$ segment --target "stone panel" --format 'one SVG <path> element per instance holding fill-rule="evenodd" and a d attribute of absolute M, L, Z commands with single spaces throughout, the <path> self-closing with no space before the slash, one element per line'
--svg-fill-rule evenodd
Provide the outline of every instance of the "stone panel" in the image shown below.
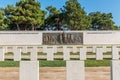
<path fill-rule="evenodd" d="M 66 74 L 67 76 L 66 77 L 67 79 L 65 80 L 85 80 L 85 74 L 84 61 L 67 61 L 67 66 L 66 64 L 67 69 L 66 72 L 67 70 Z"/>
<path fill-rule="evenodd" d="M 39 61 L 20 61 L 20 80 L 39 80 Z"/>

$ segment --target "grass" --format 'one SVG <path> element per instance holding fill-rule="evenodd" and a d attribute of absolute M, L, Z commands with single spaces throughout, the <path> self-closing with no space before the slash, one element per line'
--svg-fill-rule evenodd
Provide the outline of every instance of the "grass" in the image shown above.
<path fill-rule="evenodd" d="M 81 60 L 78 58 L 70 58 L 70 60 Z"/>
<path fill-rule="evenodd" d="M 92 46 L 87 46 L 87 48 L 92 48 Z"/>
<path fill-rule="evenodd" d="M 63 55 L 63 52 L 58 52 L 53 55 Z M 70 55 L 79 55 L 79 52 L 76 53 L 70 52 Z"/>
<path fill-rule="evenodd" d="M 0 67 L 19 67 L 19 62 L 17 61 L 0 61 Z"/>
<path fill-rule="evenodd" d="M 81 53 L 77 52 L 75 53 L 71 52 L 70 51 L 70 55 L 79 55 Z"/>
<path fill-rule="evenodd" d="M 30 61 L 30 59 L 23 58 L 20 60 L 25 61 Z"/>
<path fill-rule="evenodd" d="M 58 52 L 53 55 L 63 55 L 63 52 Z"/>
<path fill-rule="evenodd" d="M 108 46 L 105 48 L 112 48 L 112 46 Z"/>
<path fill-rule="evenodd" d="M 39 60 L 39 66 L 42 67 L 65 67 L 66 65 L 66 61 L 62 60 L 46 61 L 48 60 Z M 108 59 L 101 60 L 97 60 L 91 59 L 92 60 L 88 59 L 90 60 L 85 60 L 85 67 L 95 67 L 106 66 L 110 66 L 110 60 Z M 7 60 L 3 61 L 0 61 L 0 67 L 19 67 L 19 61 Z M 28 60 L 23 60 L 26 61 Z M 77 59 L 76 58 L 76 60 L 77 60 Z"/>
<path fill-rule="evenodd" d="M 112 52 L 104 52 L 103 55 L 112 55 Z M 96 53 L 91 52 L 87 52 L 87 55 L 96 55 Z M 120 52 L 119 53 L 120 55 Z"/>
<path fill-rule="evenodd" d="M 40 62 L 39 66 L 44 67 L 65 67 L 66 65 L 66 61 L 60 60 L 55 60 L 53 61 L 40 61 Z"/>
<path fill-rule="evenodd" d="M 47 55 L 47 53 L 39 52 L 38 51 L 38 55 Z"/>
<path fill-rule="evenodd" d="M 104 53 L 102 54 L 104 55 L 112 55 L 112 52 L 106 52 Z"/>
<path fill-rule="evenodd" d="M 110 66 L 110 60 L 86 60 L 85 62 L 85 66 L 88 67 L 95 67 L 106 66 Z"/>
<path fill-rule="evenodd" d="M 14 55 L 13 52 L 8 52 L 6 53 L 4 54 L 6 55 Z"/>
<path fill-rule="evenodd" d="M 54 60 L 63 60 L 63 58 L 54 58 Z"/>
<path fill-rule="evenodd" d="M 24 53 L 22 51 L 21 55 L 30 55 L 30 52 Z"/>
<path fill-rule="evenodd" d="M 87 52 L 87 55 L 96 55 L 96 53 L 91 52 Z"/>

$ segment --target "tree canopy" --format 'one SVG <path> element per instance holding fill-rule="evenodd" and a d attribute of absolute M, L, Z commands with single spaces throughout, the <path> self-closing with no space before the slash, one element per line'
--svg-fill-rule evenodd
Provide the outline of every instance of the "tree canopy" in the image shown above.
<path fill-rule="evenodd" d="M 2 30 L 6 29 L 7 25 L 6 23 L 5 25 L 5 20 L 4 22 L 5 19 L 4 18 L 5 12 L 4 14 L 4 9 L 2 8 L 0 8 L 0 30 Z"/>
<path fill-rule="evenodd" d="M 11 23 L 9 23 L 13 25 L 12 28 L 13 30 L 13 26 L 16 25 L 15 27 L 17 27 L 14 29 L 21 30 L 34 30 L 38 27 L 42 25 L 44 22 L 45 12 L 40 9 L 40 7 L 41 7 L 39 2 L 37 2 L 34 0 L 19 0 L 21 1 L 17 2 L 15 6 L 9 5 L 5 8 L 6 17 L 7 15 L 8 19 L 12 20 L 11 21 Z"/>
<path fill-rule="evenodd" d="M 45 10 L 41 10 L 41 6 L 40 2 L 39 2 L 35 0 L 21 0 L 15 3 L 17 4 L 14 5 L 8 5 L 3 9 L 4 8 L 0 8 L 0 30 L 67 30 L 91 30 L 117 30 L 118 28 L 118 26 L 116 26 L 113 20 L 113 18 L 112 13 L 103 13 L 99 11 L 95 12 L 86 13 L 86 12 L 82 6 L 81 8 L 81 4 L 77 1 L 79 0 L 67 0 L 64 6 L 59 9 L 53 6 L 47 6 L 46 8 L 46 12 Z"/>
<path fill-rule="evenodd" d="M 49 31 L 49 29 L 56 30 L 61 30 L 61 28 L 59 24 L 60 22 L 61 13 L 59 9 L 58 11 L 55 7 L 51 6 L 49 6 L 45 9 L 47 10 L 49 15 L 48 16 L 45 21 L 45 25 L 44 28 L 47 28 Z"/>
<path fill-rule="evenodd" d="M 68 0 L 65 5 L 63 9 L 64 9 L 65 17 L 66 17 L 65 20 L 68 26 L 71 30 L 85 30 L 89 28 L 90 24 L 89 16 L 88 18 L 86 14 L 86 13 L 82 7 L 81 7 L 80 3 L 76 0 Z"/>
<path fill-rule="evenodd" d="M 95 30 L 110 30 L 114 29 L 114 23 L 112 19 L 113 18 L 111 13 L 105 14 L 107 13 L 95 12 L 91 12 L 89 15 L 89 16 L 91 20 L 91 24 L 92 24 L 91 28 Z"/>

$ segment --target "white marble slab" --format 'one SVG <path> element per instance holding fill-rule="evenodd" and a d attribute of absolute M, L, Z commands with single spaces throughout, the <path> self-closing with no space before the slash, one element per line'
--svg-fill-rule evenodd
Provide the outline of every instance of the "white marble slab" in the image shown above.
<path fill-rule="evenodd" d="M 120 80 L 120 60 L 112 60 L 111 63 L 111 80 Z"/>
<path fill-rule="evenodd" d="M 20 61 L 20 70 L 19 77 L 20 75 L 19 79 L 20 78 L 19 80 L 39 80 L 39 61 Z"/>
<path fill-rule="evenodd" d="M 66 70 L 67 68 L 66 73 L 67 76 L 66 77 L 67 79 L 65 80 L 85 80 L 85 72 L 84 61 L 67 61 Z"/>

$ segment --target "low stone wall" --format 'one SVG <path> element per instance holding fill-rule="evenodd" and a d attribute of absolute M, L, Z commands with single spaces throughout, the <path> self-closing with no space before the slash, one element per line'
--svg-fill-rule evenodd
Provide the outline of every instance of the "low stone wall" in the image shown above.
<path fill-rule="evenodd" d="M 11 57 L 12 55 L 12 59 L 14 59 L 14 61 L 21 61 L 23 57 L 25 60 L 26 58 L 24 58 L 26 55 L 23 54 L 27 54 L 27 59 L 28 59 L 28 56 L 31 61 L 35 61 L 39 59 L 53 60 L 55 59 L 72 60 L 72 58 L 82 60 L 87 60 L 89 58 L 96 58 L 96 60 L 103 60 L 103 58 L 111 58 L 111 60 L 115 60 L 113 59 L 119 60 L 120 45 L 102 45 L 98 46 L 86 45 L 78 46 L 80 45 L 76 46 L 75 45 L 73 46 L 70 45 L 64 46 L 65 45 L 61 46 L 49 46 L 46 45 L 42 46 L 1 46 L 0 49 L 0 61 L 4 61 L 6 58 L 6 56 L 11 59 Z M 14 53 L 10 56 L 9 54 L 10 52 L 12 53 Z M 107 52 L 111 52 L 110 53 L 104 54 L 102 54 Z M 42 52 L 42 54 L 38 54 L 38 52 Z M 90 52 L 93 54 L 88 54 L 88 52 Z M 72 51 L 72 55 L 71 53 Z M 30 53 L 28 54 L 26 53 Z M 9 56 L 7 56 L 8 54 Z M 58 53 L 60 54 L 57 54 Z"/>

